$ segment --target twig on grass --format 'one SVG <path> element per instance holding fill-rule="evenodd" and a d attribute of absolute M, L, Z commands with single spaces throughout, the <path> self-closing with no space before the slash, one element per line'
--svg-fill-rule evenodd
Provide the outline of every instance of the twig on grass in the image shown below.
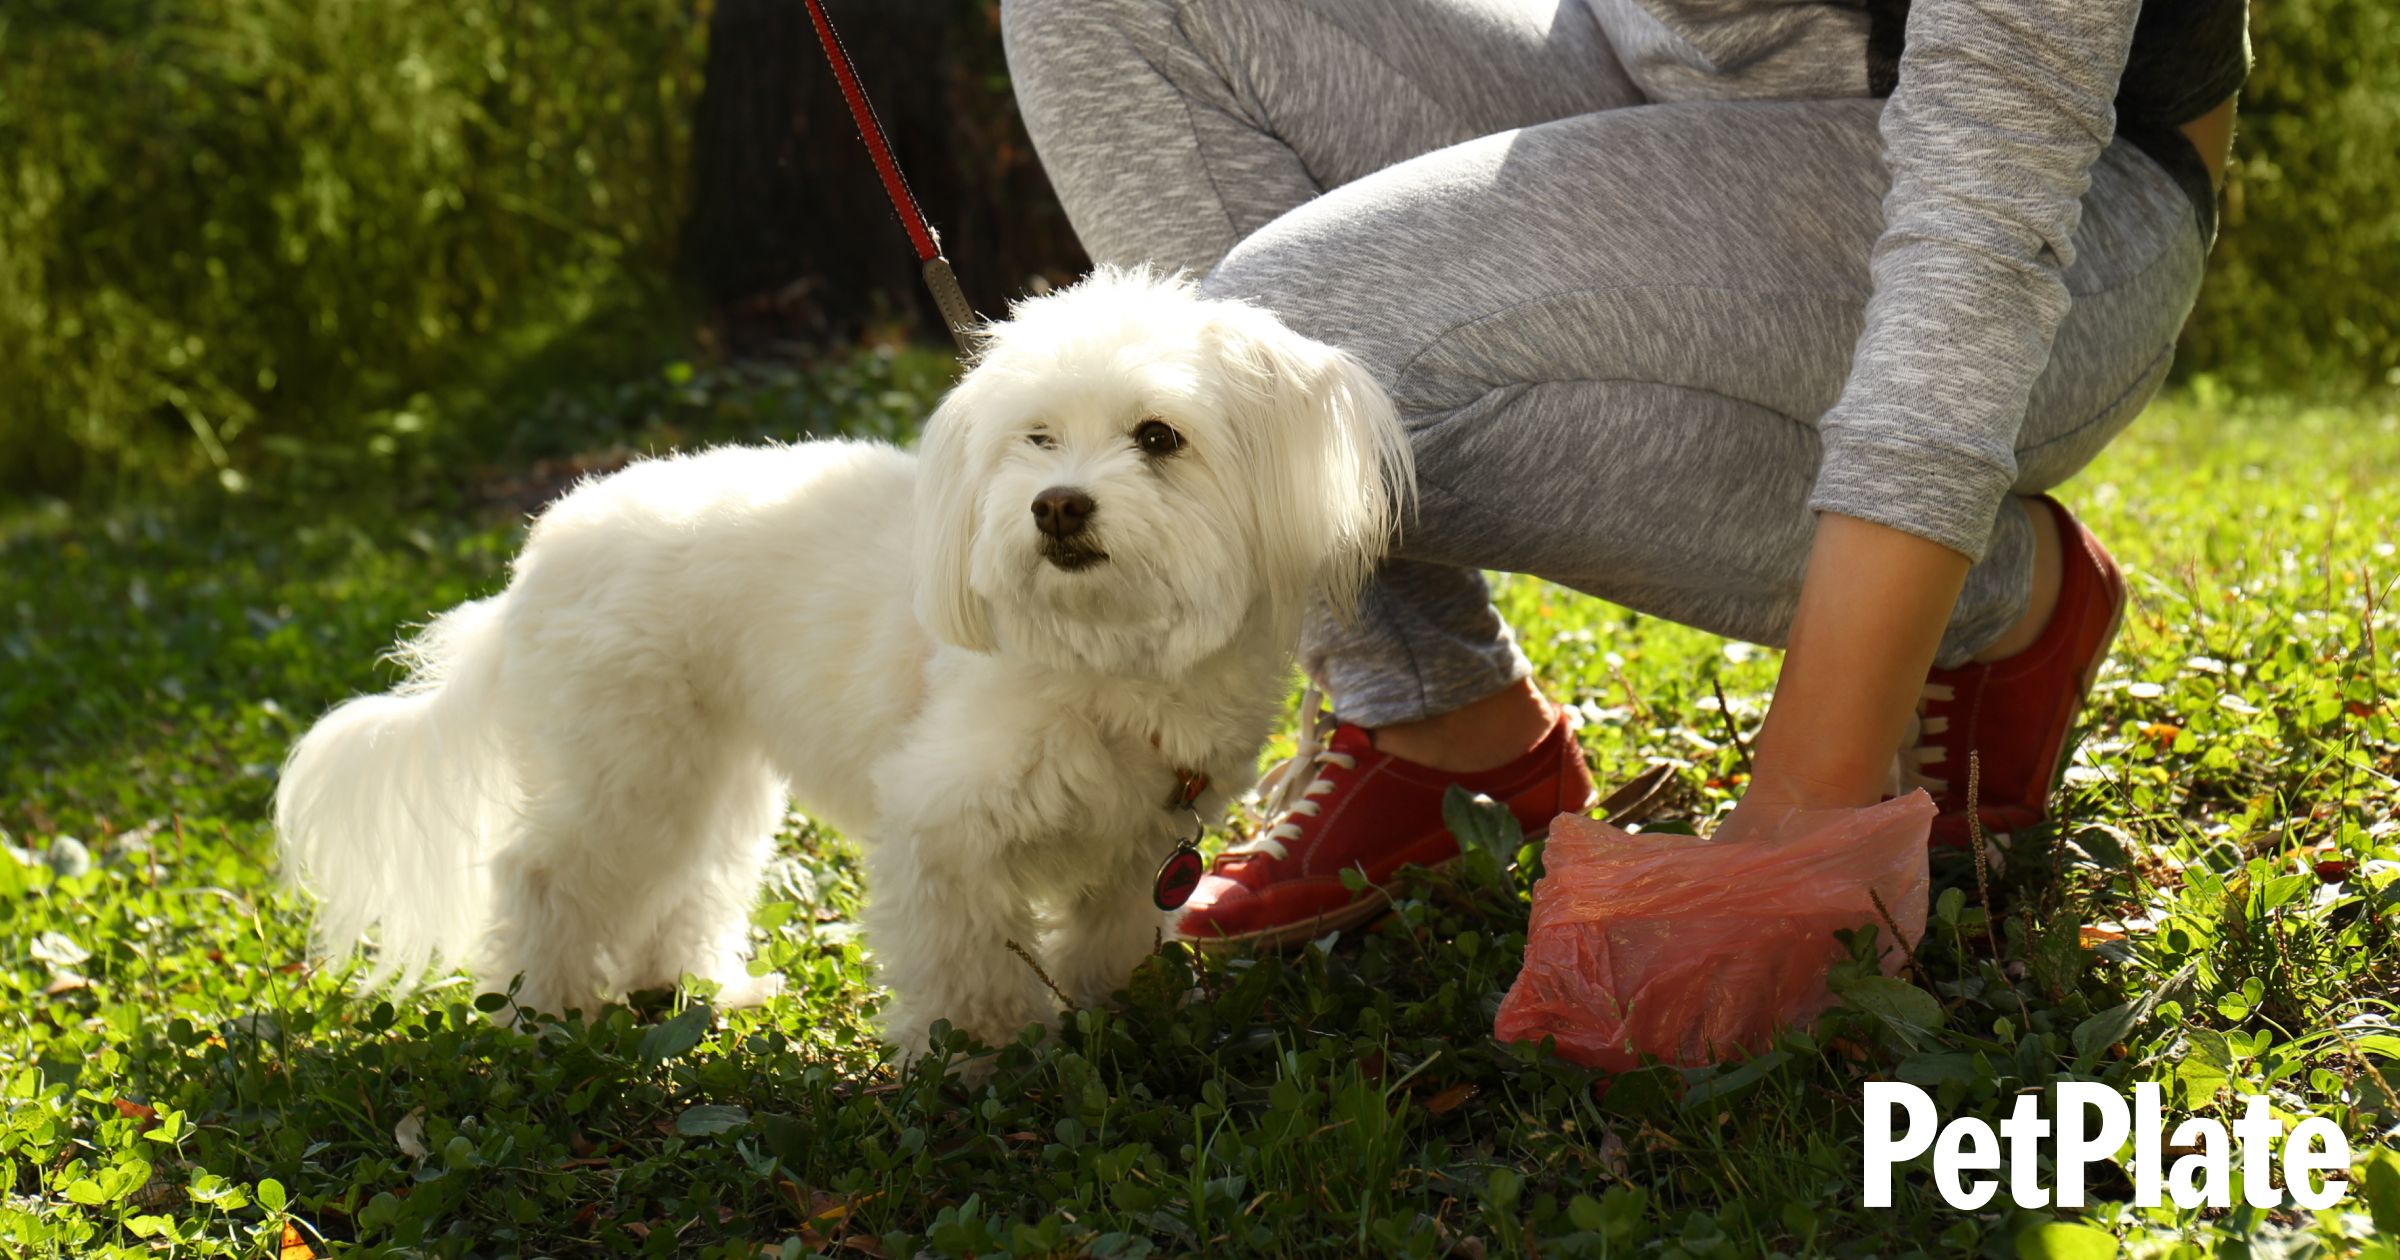
<path fill-rule="evenodd" d="M 2379 650 L 2374 627 L 2374 621 L 2383 604 L 2389 600 L 2395 589 L 2400 589 L 2400 576 L 2385 586 L 2380 596 L 2376 595 L 2371 563 L 2361 569 L 2361 586 L 2364 611 L 2359 624 L 2366 653 L 2367 675 L 2370 686 L 2370 695 L 2377 697 L 2376 704 L 2380 706 L 2389 705 L 2376 681 L 2378 673 Z"/>
<path fill-rule="evenodd" d="M 1978 750 L 1971 749 L 1968 789 L 1968 818 L 1973 846 L 1979 896 L 1986 915 L 1987 940 L 1992 948 L 1994 969 L 2015 998 L 2027 1028 L 2031 1027 L 2029 1007 L 2006 972 L 2006 964 L 1997 939 L 1996 918 L 1992 909 L 1988 882 L 1985 838 L 1980 820 L 1979 799 L 1980 759 Z M 2030 949 L 2031 933 L 2028 926 L 2027 939 Z"/>
<path fill-rule="evenodd" d="M 1042 966 L 1027 949 L 1014 940 L 1005 941 L 1007 949 L 1019 956 L 1041 981 L 1057 998 L 1065 1009 L 1073 1009 L 1075 1004 L 1054 982 Z"/>
<path fill-rule="evenodd" d="M 2371 1108 L 2391 1113 L 2393 1102 L 2400 1101 L 2400 1089 L 2395 1089 L 2391 1080 L 2362 1053 L 2340 1027 L 2330 1029 L 2358 1070 L 2346 1076 L 2355 1088 L 2359 1076 L 2363 1074 L 2381 1091 L 2382 1098 L 2370 1101 Z"/>
<path fill-rule="evenodd" d="M 1624 691 L 1638 718 L 1646 725 L 1654 721 L 1653 713 L 1626 675 L 1621 665 L 1612 664 L 1610 668 L 1615 679 Z"/>
<path fill-rule="evenodd" d="M 1753 774 L 1751 754 L 1746 742 L 1738 730 L 1720 680 L 1712 673 L 1710 681 L 1727 731 L 1739 754 L 1744 774 Z"/>
<path fill-rule="evenodd" d="M 1871 887 L 1867 890 L 1871 901 L 1885 926 L 1892 932 L 1894 942 L 1902 949 L 1904 963 L 1928 992 L 1934 992 L 1932 979 L 1917 962 L 1914 946 L 1902 931 L 1878 892 Z"/>
<path fill-rule="evenodd" d="M 1994 916 L 1988 887 L 1986 845 L 1979 814 L 1979 788 L 1980 766 L 1979 750 L 1969 750 L 1970 766 L 1968 788 L 1968 815 L 1980 903 L 1986 914 L 1987 941 L 1991 946 L 1996 965 L 2001 957 L 1994 924 Z"/>

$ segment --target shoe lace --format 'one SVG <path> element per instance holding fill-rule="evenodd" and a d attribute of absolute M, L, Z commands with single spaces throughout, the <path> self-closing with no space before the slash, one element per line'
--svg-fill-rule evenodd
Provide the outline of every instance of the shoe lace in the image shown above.
<path fill-rule="evenodd" d="M 1893 797 L 1903 796 L 1920 788 L 1937 797 L 1950 790 L 1950 779 L 1927 774 L 1925 766 L 1947 761 L 1947 744 L 1928 742 L 1928 737 L 1942 734 L 1948 730 L 1949 718 L 1942 716 L 1929 716 L 1926 711 L 1928 703 L 1947 703 L 1955 699 L 1954 687 L 1928 682 L 1924 687 L 1900 747 L 1895 754 L 1891 772 Z"/>
<path fill-rule="evenodd" d="M 1298 839 L 1303 828 L 1298 819 L 1318 816 L 1322 805 L 1316 798 L 1331 793 L 1337 785 L 1322 772 L 1325 767 L 1354 770 L 1358 762 L 1354 756 L 1325 748 L 1324 737 L 1329 715 L 1320 713 L 1321 693 L 1313 681 L 1305 687 L 1300 711 L 1302 715 L 1294 756 L 1269 776 L 1280 776 L 1264 805 L 1274 824 L 1253 837 L 1228 847 L 1221 856 L 1234 857 L 1261 853 L 1280 861 L 1290 856 L 1286 841 Z M 1304 769 L 1312 770 L 1304 782 L 1300 772 Z"/>

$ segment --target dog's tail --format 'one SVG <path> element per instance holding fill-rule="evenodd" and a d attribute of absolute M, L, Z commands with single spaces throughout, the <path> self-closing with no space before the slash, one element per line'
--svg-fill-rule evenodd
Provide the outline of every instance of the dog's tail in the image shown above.
<path fill-rule="evenodd" d="M 394 655 L 410 668 L 406 681 L 390 693 L 350 699 L 329 712 L 293 747 L 280 777 L 274 808 L 287 877 L 319 898 L 314 942 L 321 958 L 347 955 L 375 928 L 377 955 L 366 986 L 411 985 L 428 967 L 471 963 L 486 921 L 488 843 L 515 808 L 516 787 L 500 747 L 492 706 L 504 653 L 502 595 L 459 606 L 439 617 Z"/>

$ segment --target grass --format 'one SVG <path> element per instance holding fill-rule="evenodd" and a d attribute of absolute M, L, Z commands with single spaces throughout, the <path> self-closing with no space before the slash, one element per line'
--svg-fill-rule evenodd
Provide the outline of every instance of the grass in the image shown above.
<path fill-rule="evenodd" d="M 2392 1255 L 2400 1223 L 2400 1028 L 2400 803 L 2393 693 L 2400 419 L 2371 407 L 2311 410 L 2228 398 L 2204 387 L 2157 410 L 2065 492 L 2131 571 L 2135 608 L 2090 710 L 2057 828 L 2017 836 L 1986 901 L 1962 863 L 1938 861 L 1936 921 L 1917 957 L 1925 987 L 1845 983 L 1846 1004 L 1752 1061 L 1690 1072 L 1654 1066 L 1607 1083 L 1532 1046 L 1495 1044 L 1490 1018 L 1520 961 L 1537 860 L 1467 810 L 1468 861 L 1407 883 L 1390 918 L 1285 956 L 1198 961 L 1169 949 L 1136 973 L 1120 1008 L 1074 1012 L 1063 1038 L 1001 1047 L 992 1085 L 972 1093 L 941 1078 L 963 1036 L 906 1073 L 876 1067 L 855 847 L 795 816 L 754 921 L 761 965 L 786 973 L 788 996 L 761 1010 L 716 1013 L 700 991 L 656 995 L 523 1032 L 487 1020 L 505 1001 L 453 979 L 392 1002 L 305 961 L 305 907 L 276 883 L 265 811 L 283 749 L 331 701 L 393 681 L 377 657 L 405 624 L 502 583 L 517 529 L 404 499 L 209 497 L 100 510 L 24 505 L 0 523 L 0 829 L 0 1116 L 0 1254 L 24 1255 L 854 1256 L 1995 1256 Z M 2230 1116 L 2235 1093 L 2267 1092 L 2282 1116 L 2329 1115 L 2360 1150 L 2364 1187 L 2327 1212 L 2132 1209 L 2122 1174 L 2094 1173 L 2101 1203 L 2081 1212 L 1952 1211 L 1915 1170 L 1890 1210 L 1860 1208 L 1860 1083 L 1892 1075 L 1926 1084 L 1947 1113 L 1996 1117 L 2018 1092 L 2069 1079 L 2165 1081 L 2175 1110 Z M 1741 788 L 1743 731 L 1762 714 L 1776 657 L 1521 578 L 1501 598 L 1552 694 L 1577 706 L 1596 774 L 1614 783 L 1661 759 L 1679 770 L 1678 818 L 1704 823 Z M 687 375 L 623 398 L 660 440 L 893 418 L 921 408 L 928 385 L 887 362 L 782 384 Z"/>

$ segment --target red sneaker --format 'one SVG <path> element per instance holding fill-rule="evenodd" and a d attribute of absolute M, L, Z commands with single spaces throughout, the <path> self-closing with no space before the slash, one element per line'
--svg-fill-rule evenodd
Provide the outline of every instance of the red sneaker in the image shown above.
<path fill-rule="evenodd" d="M 2047 820 L 2047 805 L 2066 754 L 2066 740 L 2123 620 L 2127 601 L 2125 583 L 2115 563 L 2096 538 L 2052 499 L 2043 496 L 2058 525 L 2062 547 L 2061 589 L 2055 612 L 2034 645 L 2005 660 L 1930 671 L 1909 743 L 1899 754 L 1897 780 L 1902 792 L 1924 786 L 1940 809 L 1933 827 L 1933 843 L 1946 847 L 1971 848 L 1967 795 L 1970 750 L 1980 763 L 1979 812 L 1986 833 L 2000 836 Z M 1944 778 L 1926 774 L 1923 767 L 1939 763 Z"/>
<path fill-rule="evenodd" d="M 1371 884 L 1385 885 L 1405 863 L 1434 867 L 1458 857 L 1459 847 L 1443 820 L 1443 799 L 1453 783 L 1509 805 L 1528 839 L 1544 836 L 1557 814 L 1591 809 L 1596 795 L 1585 759 L 1564 714 L 1537 746 L 1506 766 L 1469 775 L 1439 771 L 1377 751 L 1367 730 L 1342 724 L 1311 766 L 1294 764 L 1286 774 L 1315 773 L 1292 807 L 1266 832 L 1220 854 L 1176 922 L 1177 935 L 1202 948 L 1279 947 L 1368 921 L 1383 911 L 1386 898 L 1372 888 L 1354 896 L 1340 881 L 1343 869 L 1360 869 Z"/>

